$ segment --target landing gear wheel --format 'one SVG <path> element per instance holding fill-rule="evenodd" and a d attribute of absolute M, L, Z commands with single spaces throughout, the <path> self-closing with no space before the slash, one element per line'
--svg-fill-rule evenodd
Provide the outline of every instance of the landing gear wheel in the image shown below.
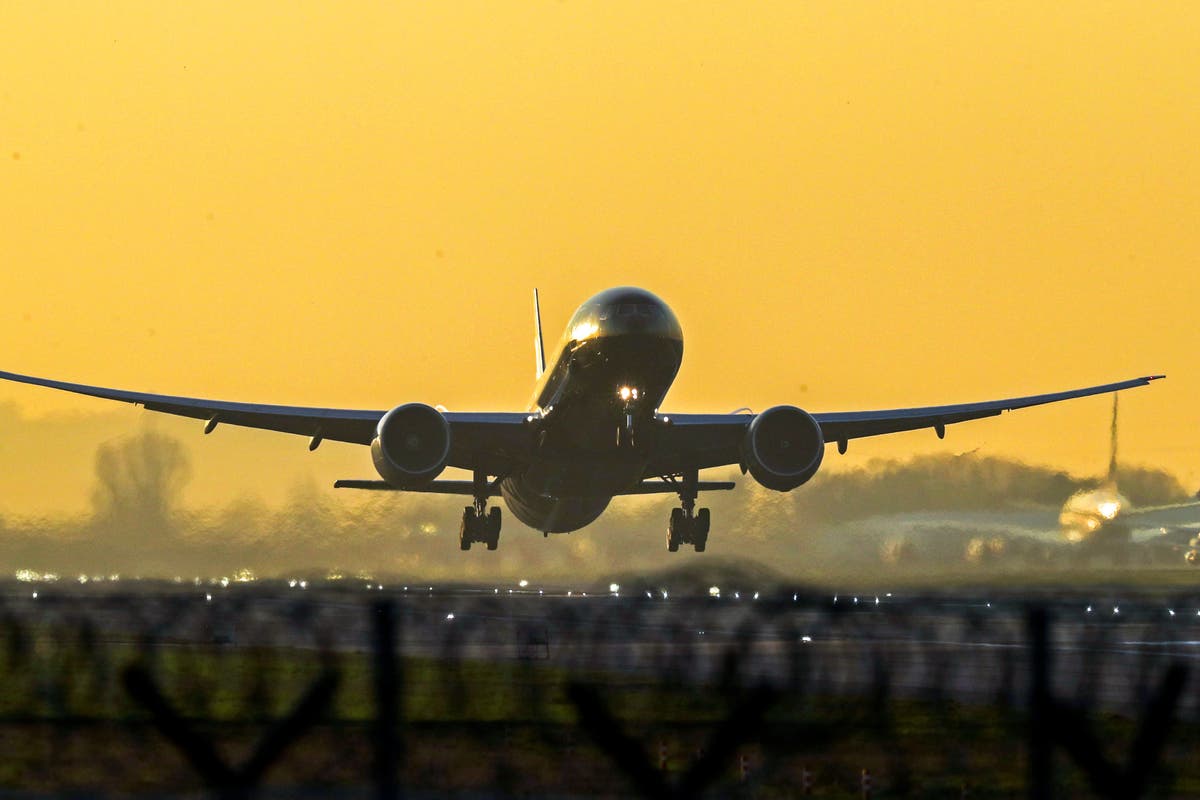
<path fill-rule="evenodd" d="M 704 552 L 706 548 L 706 543 L 710 525 L 710 512 L 708 508 L 702 508 L 698 510 L 695 518 L 691 520 L 692 526 L 692 541 L 695 552 Z"/>
<path fill-rule="evenodd" d="M 475 510 L 473 506 L 466 506 L 462 518 L 460 526 L 460 549 L 464 551 L 469 551 L 474 538 L 473 531 L 475 516 Z"/>
<path fill-rule="evenodd" d="M 667 547 L 670 552 L 677 552 L 682 539 L 682 535 L 684 526 L 686 524 L 684 514 L 682 509 L 673 509 L 669 521 L 667 536 Z"/>
<path fill-rule="evenodd" d="M 489 511 L 486 521 L 486 546 L 489 551 L 493 551 L 497 549 L 499 536 L 501 528 L 501 511 L 499 507 L 493 507 Z M 484 518 L 480 518 L 482 523 Z"/>
<path fill-rule="evenodd" d="M 497 550 L 501 524 L 501 510 L 497 507 L 487 508 L 487 499 L 495 487 L 489 487 L 487 474 L 477 471 L 473 477 L 473 490 L 474 504 L 464 507 L 460 531 L 460 549 L 465 551 L 470 549 L 472 543 L 482 543 L 491 551 Z"/>

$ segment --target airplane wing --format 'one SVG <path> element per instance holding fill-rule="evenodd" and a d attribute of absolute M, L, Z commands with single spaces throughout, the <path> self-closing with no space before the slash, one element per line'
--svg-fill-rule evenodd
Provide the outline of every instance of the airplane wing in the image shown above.
<path fill-rule="evenodd" d="M 932 427 L 942 436 L 946 425 L 998 415 L 1003 412 L 1072 399 L 1113 392 L 1146 385 L 1165 376 L 1157 375 L 1062 392 L 964 404 L 856 412 L 814 413 L 813 417 L 821 427 L 825 442 L 837 442 L 841 448 L 851 439 Z M 646 472 L 646 476 L 670 474 L 690 467 L 701 468 L 738 464 L 745 430 L 756 415 L 746 413 L 729 414 L 668 414 L 669 425 L 663 429 L 659 439 L 658 454 L 651 462 Z"/>
<path fill-rule="evenodd" d="M 105 399 L 140 405 L 149 410 L 204 420 L 206 433 L 223 424 L 263 429 L 307 436 L 318 442 L 325 439 L 367 445 L 373 440 L 378 422 L 387 410 L 358 410 L 257 404 L 203 399 L 129 391 L 59 381 L 0 371 L 0 379 L 35 385 Z M 452 444 L 449 465 L 499 475 L 507 474 L 523 460 L 523 454 L 529 450 L 531 433 L 524 423 L 525 413 L 478 413 L 448 412 L 444 414 L 452 429 Z"/>
<path fill-rule="evenodd" d="M 1143 528 L 1178 527 L 1193 525 L 1200 525 L 1200 502 L 1187 502 L 1169 505 L 1140 508 L 1131 508 L 1124 511 L 1118 519 L 1128 525 Z"/>

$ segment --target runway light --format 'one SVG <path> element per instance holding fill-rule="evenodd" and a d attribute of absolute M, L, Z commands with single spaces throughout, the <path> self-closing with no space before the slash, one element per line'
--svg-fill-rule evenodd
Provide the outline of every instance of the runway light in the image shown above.
<path fill-rule="evenodd" d="M 211 593 L 206 593 L 206 602 L 210 602 L 212 601 L 212 597 Z"/>
<path fill-rule="evenodd" d="M 856 604 L 858 604 L 859 600 L 858 596 L 853 598 L 853 603 Z"/>
<path fill-rule="evenodd" d="M 306 589 L 308 584 L 307 585 L 307 581 L 303 580 L 299 582 L 299 587 L 302 589 Z"/>
<path fill-rule="evenodd" d="M 663 590 L 661 591 L 662 599 L 667 600 L 669 596 L 668 592 L 667 590 Z"/>
<path fill-rule="evenodd" d="M 758 600 L 760 596 L 759 592 L 755 592 L 753 596 L 753 600 Z"/>
<path fill-rule="evenodd" d="M 708 591 L 710 597 L 719 598 L 720 596 L 720 590 L 718 586 L 711 586 Z"/>
<path fill-rule="evenodd" d="M 620 588 L 619 584 L 615 583 L 610 583 L 609 590 L 611 593 L 615 593 L 619 592 Z"/>
<path fill-rule="evenodd" d="M 32 599 L 37 599 L 38 597 L 38 592 L 34 591 L 33 593 L 32 591 Z"/>
<path fill-rule="evenodd" d="M 986 607 L 990 609 L 991 608 L 991 604 L 989 601 L 987 604 L 986 602 Z"/>
<path fill-rule="evenodd" d="M 568 590 L 567 593 L 567 597 L 572 597 L 573 593 L 571 590 Z"/>
<path fill-rule="evenodd" d="M 1168 612 L 1169 616 L 1173 617 L 1176 615 L 1173 609 L 1168 609 Z"/>
<path fill-rule="evenodd" d="M 524 588 L 528 586 L 528 581 L 525 579 L 521 579 L 518 584 L 519 588 Z"/>
<path fill-rule="evenodd" d="M 879 598 L 877 595 L 874 602 L 876 606 L 878 606 L 880 602 Z"/>
<path fill-rule="evenodd" d="M 1120 614 L 1119 610 L 1119 606 L 1114 606 L 1113 610 L 1113 614 L 1116 615 Z"/>
<path fill-rule="evenodd" d="M 801 641 L 804 643 L 811 643 L 812 641 L 812 637 L 808 635 L 805 635 L 801 637 Z"/>
<path fill-rule="evenodd" d="M 446 619 L 447 621 L 451 621 L 455 619 L 455 614 L 451 612 L 447 614 Z"/>
<path fill-rule="evenodd" d="M 1090 614 L 1093 613 L 1093 608 L 1089 604 L 1086 609 L 1086 613 Z"/>
<path fill-rule="evenodd" d="M 650 599 L 652 599 L 652 594 L 650 591 L 646 591 L 645 593 L 647 598 Z"/>
<path fill-rule="evenodd" d="M 739 601 L 740 597 L 740 593 L 736 591 L 734 593 L 734 599 Z"/>
<path fill-rule="evenodd" d="M 837 595 L 836 594 L 833 598 L 833 604 L 837 605 L 839 599 Z"/>

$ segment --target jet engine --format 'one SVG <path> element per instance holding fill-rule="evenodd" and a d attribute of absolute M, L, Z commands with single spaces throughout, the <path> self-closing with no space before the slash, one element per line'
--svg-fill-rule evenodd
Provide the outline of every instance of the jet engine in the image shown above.
<path fill-rule="evenodd" d="M 440 412 L 430 406 L 419 403 L 408 403 L 394 408 L 385 414 L 378 424 L 376 435 L 371 445 L 372 458 L 378 472 L 384 480 L 400 489 L 415 489 L 425 487 L 444 470 L 450 453 L 451 433 L 448 422 Z"/>
<path fill-rule="evenodd" d="M 757 415 L 748 426 L 742 448 L 742 460 L 745 467 L 761 485 L 777 491 L 790 491 L 810 480 L 818 470 L 824 456 L 824 438 L 819 424 L 811 415 L 794 406 L 775 406 Z"/>

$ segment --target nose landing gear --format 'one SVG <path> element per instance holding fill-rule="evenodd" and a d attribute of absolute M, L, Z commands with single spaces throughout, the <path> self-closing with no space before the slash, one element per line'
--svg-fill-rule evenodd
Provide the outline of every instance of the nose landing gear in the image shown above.
<path fill-rule="evenodd" d="M 696 470 L 684 474 L 683 480 L 679 482 L 681 507 L 672 510 L 667 530 L 667 547 L 670 552 L 676 552 L 681 544 L 691 544 L 696 552 L 705 552 L 710 525 L 710 512 L 708 508 L 695 509 L 698 477 Z"/>
<path fill-rule="evenodd" d="M 468 551 L 473 543 L 484 543 L 489 551 L 497 550 L 502 520 L 500 508 L 487 508 L 488 487 L 487 476 L 481 473 L 475 473 L 474 478 L 475 497 L 473 505 L 464 508 L 460 530 L 460 550 Z"/>

